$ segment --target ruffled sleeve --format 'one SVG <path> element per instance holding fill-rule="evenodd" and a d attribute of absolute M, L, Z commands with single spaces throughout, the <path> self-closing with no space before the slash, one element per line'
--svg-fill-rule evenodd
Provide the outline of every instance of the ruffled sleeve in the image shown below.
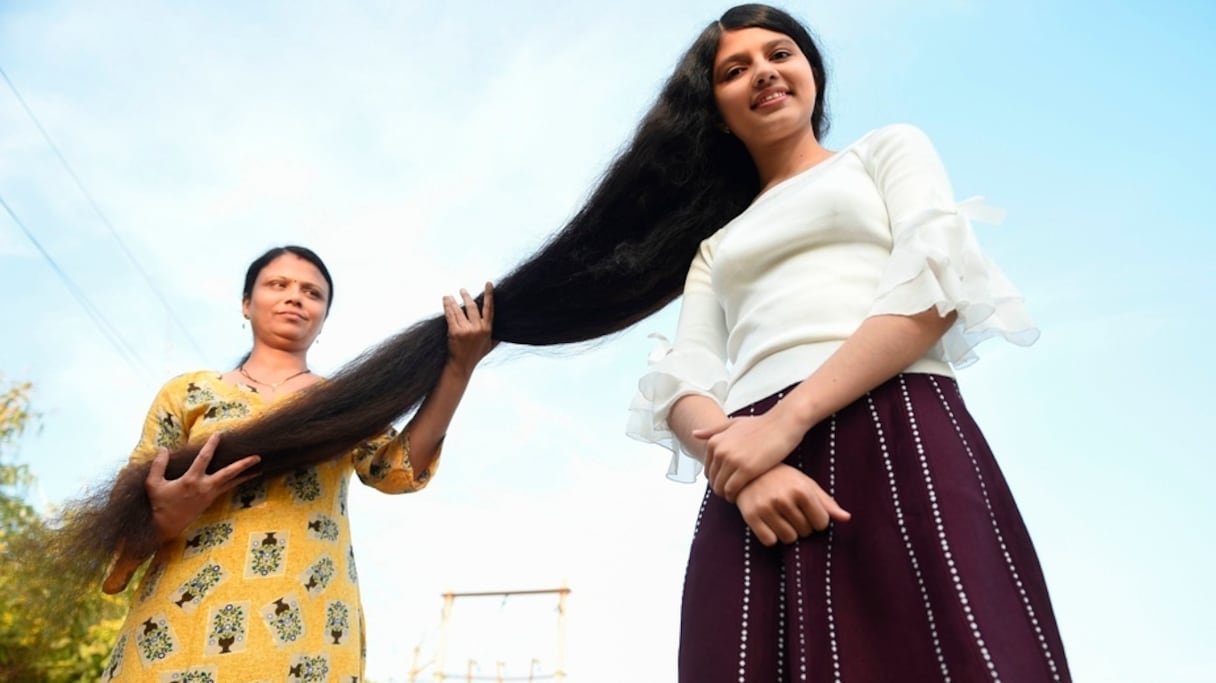
<path fill-rule="evenodd" d="M 1036 341 L 1039 334 L 1025 310 L 1022 296 L 996 265 L 981 251 L 972 227 L 973 220 L 995 224 L 1003 218 L 1003 212 L 982 205 L 977 197 L 956 204 L 946 171 L 927 136 L 917 128 L 903 124 L 884 128 L 873 140 L 869 168 L 887 206 L 893 238 L 891 256 L 881 278 L 869 315 L 910 315 L 934 308 L 943 316 L 957 311 L 957 321 L 938 343 L 940 357 L 957 367 L 964 367 L 978 360 L 973 348 L 987 338 L 998 336 L 1023 347 Z"/>
<path fill-rule="evenodd" d="M 685 451 L 666 420 L 678 399 L 691 395 L 705 396 L 722 405 L 727 393 L 728 383 L 725 356 L 727 334 L 723 311 L 710 285 L 710 267 L 719 234 L 703 242 L 691 267 L 686 281 L 675 341 L 670 343 L 660 335 L 650 335 L 660 341 L 649 357 L 649 371 L 639 380 L 638 391 L 631 404 L 626 433 L 631 437 L 641 441 L 663 445 L 671 449 L 672 455 L 667 477 L 677 481 L 693 483 L 702 469 L 700 463 Z"/>

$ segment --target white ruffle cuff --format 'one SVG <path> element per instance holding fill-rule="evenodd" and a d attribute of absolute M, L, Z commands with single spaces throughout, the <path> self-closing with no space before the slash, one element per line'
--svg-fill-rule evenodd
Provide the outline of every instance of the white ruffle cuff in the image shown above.
<path fill-rule="evenodd" d="M 957 321 L 937 344 L 943 358 L 959 369 L 978 360 L 973 348 L 988 337 L 999 336 L 1014 344 L 1027 347 L 1038 339 L 1039 333 L 1024 308 L 1022 296 L 997 266 L 980 249 L 971 225 L 971 220 L 993 224 L 1002 222 L 1005 211 L 984 205 L 981 197 L 973 197 L 948 208 L 928 208 L 892 227 L 895 238 L 890 258 L 879 282 L 876 298 L 869 315 L 912 315 L 935 307 L 941 316 L 957 311 Z"/>
<path fill-rule="evenodd" d="M 701 463 L 687 453 L 667 423 L 671 409 L 679 399 L 689 395 L 705 396 L 722 404 L 727 393 L 728 377 L 720 359 L 707 351 L 694 349 L 674 351 L 666 338 L 658 334 L 652 334 L 648 337 L 658 340 L 655 348 L 648 357 L 650 371 L 639 380 L 638 390 L 631 402 L 626 430 L 628 436 L 640 441 L 662 445 L 673 451 L 667 475 L 669 479 L 692 484 L 703 469 Z"/>

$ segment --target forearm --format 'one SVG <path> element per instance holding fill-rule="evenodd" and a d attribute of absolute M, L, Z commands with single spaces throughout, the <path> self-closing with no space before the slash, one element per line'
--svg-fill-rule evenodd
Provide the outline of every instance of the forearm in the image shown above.
<path fill-rule="evenodd" d="M 469 383 L 473 369 L 464 369 L 449 361 L 445 366 L 436 387 L 425 399 L 417 412 L 406 428 L 409 441 L 409 462 L 414 472 L 423 472 L 432 464 L 449 427 L 451 421 Z"/>
<path fill-rule="evenodd" d="M 835 353 L 773 409 L 779 418 L 786 420 L 804 432 L 897 374 L 919 359 L 935 344 L 954 322 L 956 315 L 940 316 L 934 308 L 912 316 L 888 315 L 876 316 L 866 319 Z"/>
<path fill-rule="evenodd" d="M 689 395 L 678 399 L 670 411 L 667 420 L 670 428 L 687 452 L 699 461 L 704 462 L 707 444 L 705 440 L 692 436 L 694 430 L 713 426 L 726 420 L 726 415 L 717 402 L 707 397 L 699 395 Z"/>

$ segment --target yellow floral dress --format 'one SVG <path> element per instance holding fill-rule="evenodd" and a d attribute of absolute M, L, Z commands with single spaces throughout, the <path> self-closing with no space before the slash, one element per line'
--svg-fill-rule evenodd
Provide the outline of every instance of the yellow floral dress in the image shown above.
<path fill-rule="evenodd" d="M 389 493 L 413 492 L 426 486 L 438 461 L 425 472 L 414 474 L 400 436 L 392 432 L 359 446 L 350 455 L 274 478 L 249 481 L 217 500 L 184 534 L 158 551 L 138 589 L 101 681 L 164 683 L 251 683 L 256 681 L 357 683 L 363 680 L 364 645 L 363 620 L 347 514 L 348 483 L 353 469 L 363 483 Z M 161 445 L 172 449 L 189 441 L 198 443 L 217 430 L 233 428 L 239 422 L 271 407 L 252 386 L 228 384 L 213 370 L 177 376 L 162 387 L 149 412 L 132 463 L 150 460 Z"/>

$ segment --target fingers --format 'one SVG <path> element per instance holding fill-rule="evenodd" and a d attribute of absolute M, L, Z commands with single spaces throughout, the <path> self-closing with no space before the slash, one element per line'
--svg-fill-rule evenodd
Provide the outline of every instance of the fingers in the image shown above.
<path fill-rule="evenodd" d="M 169 453 L 168 449 L 161 447 L 152 461 L 147 478 L 147 482 L 158 482 L 164 479 L 169 457 Z"/>
<path fill-rule="evenodd" d="M 482 317 L 486 324 L 492 327 L 492 323 L 494 315 L 493 284 L 487 281 L 484 287 L 482 311 Z"/>
<path fill-rule="evenodd" d="M 475 331 L 491 329 L 494 309 L 492 283 L 486 282 L 484 290 L 482 306 L 479 308 L 474 298 L 466 289 L 460 289 L 461 302 L 457 302 L 455 298 L 450 296 L 443 296 L 444 312 L 451 330 L 470 330 Z"/>
<path fill-rule="evenodd" d="M 765 546 L 774 546 L 779 540 L 777 534 L 771 529 L 766 520 L 758 516 L 745 516 L 745 520 L 752 532 L 760 543 Z"/>
<path fill-rule="evenodd" d="M 711 484 L 711 487 L 715 494 L 725 497 L 725 484 L 733 474 L 735 468 L 728 458 L 720 457 L 712 457 L 707 453 L 707 462 L 709 466 L 707 470 L 707 476 Z"/>
<path fill-rule="evenodd" d="M 196 477 L 201 476 L 206 473 L 220 439 L 220 434 L 217 432 L 211 435 L 202 446 L 185 475 L 191 475 Z"/>
<path fill-rule="evenodd" d="M 468 321 L 472 323 L 474 327 L 479 326 L 481 319 L 481 313 L 475 301 L 466 289 L 462 288 L 460 292 L 464 305 L 464 314 Z"/>
<path fill-rule="evenodd" d="M 245 483 L 254 480 L 262 475 L 258 473 L 251 473 L 237 477 L 226 483 L 218 490 L 217 495 L 228 492 Z"/>
<path fill-rule="evenodd" d="M 740 468 L 728 473 L 724 473 L 725 479 L 722 486 L 723 493 L 721 495 L 729 501 L 734 503 L 742 489 L 754 479 L 755 475 Z"/>
<path fill-rule="evenodd" d="M 238 478 L 243 472 L 256 465 L 260 462 L 260 456 L 256 455 L 252 455 L 235 462 L 217 471 L 213 476 L 217 484 L 221 486 L 222 490 L 226 490 L 231 480 Z M 259 475 L 253 474 L 246 477 L 246 478 Z"/>
<path fill-rule="evenodd" d="M 837 521 L 848 521 L 851 517 L 851 513 L 838 504 L 836 500 L 825 492 L 819 490 L 820 500 L 831 519 Z"/>
<path fill-rule="evenodd" d="M 797 530 L 788 518 L 783 515 L 775 514 L 766 520 L 769 527 L 780 541 L 787 544 L 791 544 L 796 542 L 800 536 Z"/>
<path fill-rule="evenodd" d="M 461 313 L 458 306 L 455 301 L 451 296 L 444 296 L 443 299 L 444 314 L 448 324 L 449 331 L 454 331 L 460 327 L 460 320 L 464 317 Z"/>
<path fill-rule="evenodd" d="M 732 420 L 728 419 L 716 424 L 704 428 L 694 429 L 692 433 L 694 438 L 706 440 L 721 432 L 725 431 L 732 424 Z"/>

